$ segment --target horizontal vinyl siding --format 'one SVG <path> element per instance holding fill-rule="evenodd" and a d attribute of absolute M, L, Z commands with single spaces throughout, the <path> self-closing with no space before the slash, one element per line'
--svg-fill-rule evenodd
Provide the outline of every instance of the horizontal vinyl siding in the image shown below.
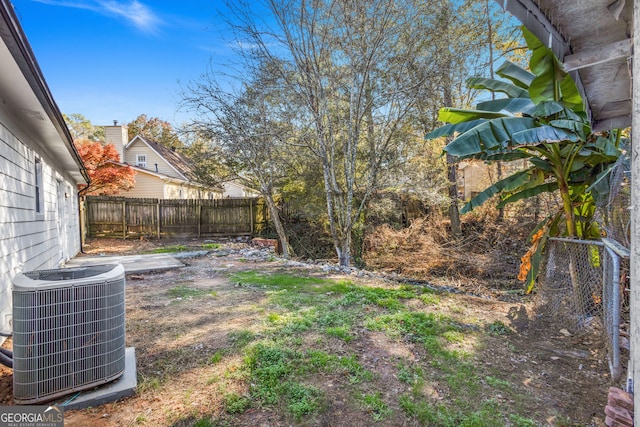
<path fill-rule="evenodd" d="M 65 179 L 56 169 L 46 155 L 40 156 L 14 135 L 5 124 L 0 124 L 0 331 L 6 332 L 10 330 L 11 300 L 12 280 L 19 271 L 57 268 L 61 263 L 76 255 L 80 250 L 79 224 L 76 186 L 69 179 Z M 41 158 L 43 177 L 43 219 L 37 219 L 35 209 L 35 157 Z M 58 212 L 64 213 L 64 222 L 60 221 L 60 233 L 58 227 Z M 66 244 L 63 251 L 60 244 L 62 232 Z M 62 182 L 61 190 L 68 195 L 59 197 L 58 188 Z M 61 259 L 63 252 L 67 257 Z"/>
<path fill-rule="evenodd" d="M 188 185 L 182 185 L 174 183 L 167 183 L 165 187 L 165 193 L 164 197 L 168 199 L 201 199 L 199 198 L 207 199 L 208 191 L 203 190 L 199 187 L 192 186 Z M 182 189 L 182 194 L 179 193 Z"/>
<path fill-rule="evenodd" d="M 147 163 L 146 169 L 165 175 L 176 178 L 183 179 L 164 159 L 156 154 L 152 149 L 140 140 L 137 140 L 126 150 L 125 155 L 126 163 L 132 165 L 136 165 L 137 155 L 146 155 Z M 158 170 L 155 169 L 155 164 L 158 164 Z"/>
<path fill-rule="evenodd" d="M 127 191 L 122 191 L 117 195 L 119 196 L 135 198 L 164 198 L 164 181 L 158 177 L 144 173 L 137 172 L 134 178 L 135 182 L 134 187 Z"/>

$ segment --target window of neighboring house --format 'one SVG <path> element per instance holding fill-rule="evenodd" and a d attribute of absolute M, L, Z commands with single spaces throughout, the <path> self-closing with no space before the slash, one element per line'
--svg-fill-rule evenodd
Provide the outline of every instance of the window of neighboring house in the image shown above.
<path fill-rule="evenodd" d="M 183 197 L 183 190 L 181 189 L 179 189 L 179 198 L 182 199 Z"/>
<path fill-rule="evenodd" d="M 44 219 L 44 199 L 43 176 L 43 168 L 41 159 L 36 157 L 35 160 L 35 205 L 36 219 Z"/>
<path fill-rule="evenodd" d="M 147 164 L 146 155 L 142 155 L 138 154 L 137 157 L 136 162 L 136 166 L 144 168 L 146 168 Z"/>

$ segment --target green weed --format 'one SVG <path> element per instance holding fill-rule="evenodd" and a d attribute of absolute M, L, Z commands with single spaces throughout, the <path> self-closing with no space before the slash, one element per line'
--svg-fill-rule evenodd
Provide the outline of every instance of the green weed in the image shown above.
<path fill-rule="evenodd" d="M 192 425 L 195 427 L 216 427 L 217 423 L 216 425 L 211 419 L 207 418 L 202 418 L 198 420 Z"/>
<path fill-rule="evenodd" d="M 170 245 L 172 246 L 167 246 L 151 250 L 147 253 L 152 253 L 156 254 L 161 253 L 169 253 L 185 251 L 188 249 L 187 246 L 183 245 Z"/>
<path fill-rule="evenodd" d="M 490 335 L 497 336 L 505 335 L 512 331 L 512 330 L 501 321 L 497 320 L 487 326 L 487 331 Z"/>
<path fill-rule="evenodd" d="M 390 415 L 392 411 L 388 406 L 382 399 L 380 393 L 366 394 L 362 394 L 360 397 L 361 402 L 365 405 L 374 420 L 379 421 Z"/>
<path fill-rule="evenodd" d="M 322 394 L 318 389 L 300 384 L 296 382 L 289 382 L 283 385 L 285 391 L 284 396 L 287 403 L 287 407 L 296 420 L 300 420 L 303 416 L 308 415 L 316 411 L 319 407 Z"/>
<path fill-rule="evenodd" d="M 243 412 L 251 406 L 251 400 L 247 397 L 241 396 L 235 393 L 229 393 L 224 396 L 224 401 L 225 411 L 230 414 L 238 414 Z"/>
<path fill-rule="evenodd" d="M 429 305 L 436 305 L 440 303 L 440 297 L 433 293 L 424 293 L 418 297 L 424 304 Z"/>
<path fill-rule="evenodd" d="M 219 363 L 222 360 L 223 356 L 222 352 L 219 350 L 218 349 L 209 359 L 209 364 L 213 364 L 212 365 Z"/>
<path fill-rule="evenodd" d="M 399 398 L 400 407 L 410 416 L 418 420 L 419 424 L 447 427 L 503 427 L 505 424 L 495 402 L 491 401 L 484 402 L 480 410 L 472 412 L 460 411 L 441 404 L 434 404 L 424 399 L 415 399 L 407 395 L 404 395 Z"/>
<path fill-rule="evenodd" d="M 533 420 L 528 418 L 522 417 L 516 414 L 510 414 L 508 419 L 512 422 L 514 427 L 533 427 L 537 426 L 537 423 Z"/>
<path fill-rule="evenodd" d="M 464 341 L 464 336 L 460 331 L 454 330 L 450 330 L 442 333 L 442 337 L 449 342 L 454 343 L 460 343 Z"/>
<path fill-rule="evenodd" d="M 204 249 L 207 250 L 214 250 L 221 249 L 222 247 L 220 244 L 216 243 L 204 243 L 200 246 Z"/>
<path fill-rule="evenodd" d="M 504 390 L 508 390 L 513 386 L 510 382 L 497 378 L 490 376 L 486 376 L 485 379 L 486 383 L 492 387 Z"/>
<path fill-rule="evenodd" d="M 347 343 L 349 343 L 354 337 L 350 334 L 350 330 L 346 327 L 342 326 L 336 327 L 329 327 L 325 329 L 325 333 L 330 336 L 332 336 L 340 339 Z"/>
<path fill-rule="evenodd" d="M 349 374 L 349 380 L 351 384 L 356 384 L 365 381 L 371 381 L 373 378 L 373 374 L 365 368 L 359 363 L 358 363 L 355 355 L 344 357 L 339 359 L 339 363 L 342 368 L 346 369 Z"/>

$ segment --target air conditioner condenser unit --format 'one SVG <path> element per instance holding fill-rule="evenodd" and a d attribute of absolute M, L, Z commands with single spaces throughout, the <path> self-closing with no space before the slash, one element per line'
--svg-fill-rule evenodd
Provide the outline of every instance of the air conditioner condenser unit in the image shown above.
<path fill-rule="evenodd" d="M 29 404 L 51 400 L 61 396 L 100 385 L 120 377 L 125 370 L 125 274 L 122 264 L 111 264 L 61 269 L 33 271 L 17 275 L 13 282 L 13 391 L 15 404 Z"/>

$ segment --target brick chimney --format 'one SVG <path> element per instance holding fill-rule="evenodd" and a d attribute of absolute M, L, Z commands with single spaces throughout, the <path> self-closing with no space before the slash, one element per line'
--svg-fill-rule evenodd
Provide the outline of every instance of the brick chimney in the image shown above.
<path fill-rule="evenodd" d="M 120 157 L 120 162 L 125 164 L 124 151 L 124 147 L 128 142 L 128 130 L 127 126 L 122 125 L 118 125 L 118 121 L 114 120 L 114 125 L 104 126 L 105 132 L 105 143 L 114 145 Z"/>

